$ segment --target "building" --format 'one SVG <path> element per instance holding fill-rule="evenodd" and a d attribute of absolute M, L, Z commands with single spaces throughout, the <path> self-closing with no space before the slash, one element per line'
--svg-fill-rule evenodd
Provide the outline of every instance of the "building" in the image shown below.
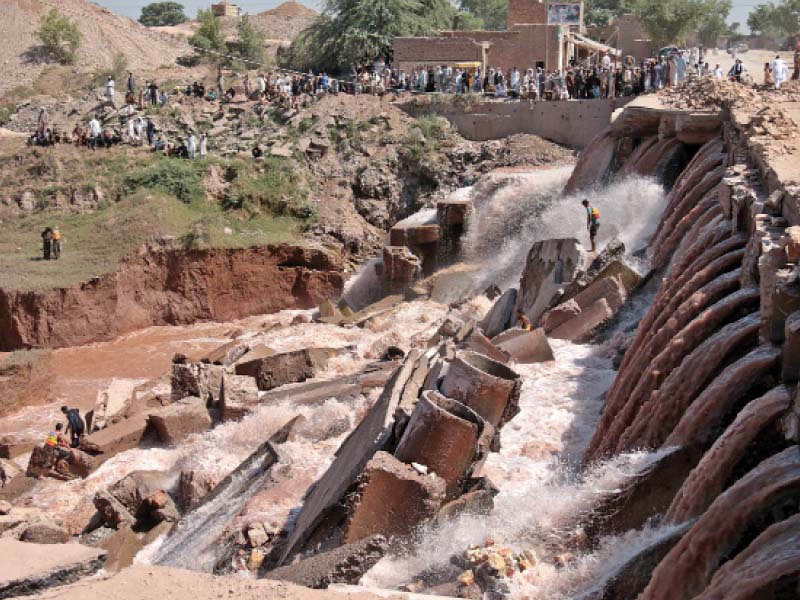
<path fill-rule="evenodd" d="M 212 14 L 217 17 L 236 17 L 240 16 L 240 7 L 234 4 L 230 4 L 227 0 L 222 0 L 217 4 L 212 4 L 211 7 Z"/>
<path fill-rule="evenodd" d="M 410 71 L 416 68 L 447 64 L 453 66 L 474 67 L 481 66 L 483 70 L 490 67 L 506 70 L 517 67 L 521 72 L 530 67 L 540 67 L 547 70 L 563 69 L 573 60 L 580 60 L 596 52 L 613 52 L 613 49 L 588 39 L 584 34 L 583 17 L 583 2 L 549 2 L 545 0 L 508 0 L 507 31 L 444 31 L 435 37 L 397 37 L 394 42 L 394 64 L 401 70 Z"/>
<path fill-rule="evenodd" d="M 658 49 L 638 18 L 632 14 L 625 14 L 615 18 L 604 28 L 600 28 L 595 31 L 591 32 L 594 37 L 604 43 L 614 46 L 620 50 L 623 56 L 633 56 L 637 61 L 654 56 Z"/>

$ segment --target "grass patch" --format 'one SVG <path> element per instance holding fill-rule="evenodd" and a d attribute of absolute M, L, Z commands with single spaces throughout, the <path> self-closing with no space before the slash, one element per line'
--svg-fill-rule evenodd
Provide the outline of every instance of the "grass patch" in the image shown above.
<path fill-rule="evenodd" d="M 407 134 L 401 141 L 399 152 L 408 162 L 417 162 L 423 160 L 431 154 L 439 151 L 446 143 L 446 133 L 449 128 L 449 122 L 442 117 L 427 115 L 415 119 L 414 124 L 410 126 Z"/>
<path fill-rule="evenodd" d="M 206 232 L 205 243 L 213 247 L 244 247 L 269 243 L 296 241 L 302 226 L 295 218 L 260 215 L 249 219 L 202 199 L 185 203 L 164 193 L 141 190 L 119 202 L 90 214 L 68 214 L 42 213 L 3 222 L 4 235 L 0 237 L 0 289 L 41 290 L 68 286 L 116 270 L 121 259 L 137 250 L 144 243 L 160 236 L 173 236 L 182 241 L 186 235 L 196 230 L 199 222 Z M 59 261 L 41 261 L 41 239 L 39 235 L 44 227 L 58 225 L 63 237 L 62 255 Z"/>

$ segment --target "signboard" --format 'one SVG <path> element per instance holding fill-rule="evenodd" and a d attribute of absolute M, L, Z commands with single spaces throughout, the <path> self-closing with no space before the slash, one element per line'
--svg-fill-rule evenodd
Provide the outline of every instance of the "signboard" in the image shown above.
<path fill-rule="evenodd" d="M 547 23 L 552 25 L 557 24 L 568 26 L 580 26 L 581 20 L 581 3 L 549 3 L 547 6 Z"/>

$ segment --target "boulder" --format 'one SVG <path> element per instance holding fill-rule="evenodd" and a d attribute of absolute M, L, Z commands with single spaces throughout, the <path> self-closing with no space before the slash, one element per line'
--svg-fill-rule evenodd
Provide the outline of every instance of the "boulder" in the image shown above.
<path fill-rule="evenodd" d="M 500 296 L 486 315 L 483 320 L 480 321 L 479 326 L 488 338 L 492 338 L 513 325 L 515 316 L 515 309 L 517 302 L 517 289 L 510 288 Z"/>
<path fill-rule="evenodd" d="M 201 363 L 206 363 L 214 365 L 228 366 L 236 362 L 250 350 L 250 346 L 246 343 L 234 340 L 215 349 L 201 359 Z"/>
<path fill-rule="evenodd" d="M 445 481 L 434 475 L 422 475 L 412 467 L 401 462 L 386 452 L 378 452 L 367 464 L 359 480 L 358 488 L 351 502 L 351 506 L 345 527 L 344 536 L 345 543 L 352 543 L 376 535 L 382 535 L 388 539 L 409 534 L 419 525 L 435 516 L 445 497 Z"/>
<path fill-rule="evenodd" d="M 416 463 L 425 465 L 430 473 L 434 473 L 445 481 L 447 496 L 451 498 L 457 496 L 463 479 L 467 474 L 479 450 L 478 439 L 484 428 L 484 422 L 476 413 L 459 402 L 445 397 L 434 391 L 426 391 L 418 401 L 400 440 L 394 454 L 397 459 L 407 464 Z"/>
<path fill-rule="evenodd" d="M 69 532 L 62 526 L 50 521 L 45 520 L 31 523 L 25 529 L 20 538 L 21 541 L 39 544 L 62 544 L 67 542 L 70 538 Z"/>
<path fill-rule="evenodd" d="M 558 339 L 563 339 L 575 342 L 584 342 L 589 340 L 599 327 L 600 327 L 612 317 L 614 313 L 605 298 L 602 298 L 571 319 L 558 327 L 549 334 L 551 338 Z"/>
<path fill-rule="evenodd" d="M 562 238 L 536 242 L 529 251 L 520 284 L 520 289 L 517 301 L 517 309 L 523 311 L 534 324 L 544 312 L 556 304 L 575 277 L 579 274 L 586 264 L 586 254 L 579 242 L 573 238 Z"/>
<path fill-rule="evenodd" d="M 178 492 L 178 498 L 180 507 L 184 512 L 188 512 L 194 509 L 201 504 L 202 500 L 213 490 L 217 482 L 207 476 L 201 475 L 194 471 L 185 469 L 181 471 L 179 479 Z"/>
<path fill-rule="evenodd" d="M 9 539 L 0 539 L 0 598 L 6 598 L 36 594 L 46 589 L 75 582 L 79 579 L 95 573 L 102 567 L 106 557 L 105 551 L 77 544 L 52 544 L 42 545 Z"/>
<path fill-rule="evenodd" d="M 34 442 L 21 440 L 13 436 L 4 436 L 0 441 L 0 459 L 5 459 L 9 460 L 32 451 L 37 444 Z"/>
<path fill-rule="evenodd" d="M 438 523 L 442 524 L 459 516 L 464 514 L 477 515 L 488 515 L 494 507 L 493 494 L 489 489 L 476 489 L 466 493 L 442 506 L 438 513 L 436 518 Z"/>
<path fill-rule="evenodd" d="M 219 395 L 222 421 L 238 420 L 250 412 L 253 408 L 259 404 L 259 392 L 255 377 L 227 374 L 223 376 Z"/>
<path fill-rule="evenodd" d="M 302 382 L 315 376 L 317 371 L 325 368 L 330 358 L 342 351 L 338 349 L 317 347 L 319 348 L 309 348 L 256 358 L 245 356 L 245 360 L 236 364 L 235 371 L 237 375 L 246 375 L 255 378 L 259 390 L 266 391 L 290 383 Z"/>
<path fill-rule="evenodd" d="M 501 341 L 497 343 L 498 348 L 509 355 L 513 361 L 522 364 L 527 364 L 551 361 L 555 358 L 544 331 L 541 327 L 531 331 L 524 331 L 520 334 Z"/>
<path fill-rule="evenodd" d="M 171 446 L 176 446 L 183 442 L 189 435 L 204 432 L 212 427 L 213 422 L 204 400 L 200 398 L 186 398 L 181 401 L 164 408 L 156 413 L 148 415 L 149 422 L 162 442 Z"/>
<path fill-rule="evenodd" d="M 574 299 L 569 299 L 544 313 L 542 317 L 542 326 L 545 332 L 549 333 L 579 314 L 582 309 Z"/>
<path fill-rule="evenodd" d="M 293 564 L 275 569 L 266 574 L 266 579 L 287 581 L 299 585 L 316 589 L 323 589 L 335 583 L 357 584 L 363 575 L 373 567 L 388 551 L 387 540 L 382 536 L 376 535 L 313 556 Z"/>
<path fill-rule="evenodd" d="M 134 525 L 135 519 L 120 501 L 118 500 L 106 490 L 101 490 L 96 493 L 93 499 L 93 503 L 105 525 L 113 529 L 118 529 L 128 525 Z"/>
<path fill-rule="evenodd" d="M 149 527 L 158 523 L 167 522 L 172 523 L 177 521 L 182 517 L 174 501 L 170 495 L 163 490 L 157 490 L 144 498 L 139 513 L 139 522 Z"/>
<path fill-rule="evenodd" d="M 162 471 L 135 471 L 120 479 L 107 490 L 113 497 L 119 501 L 134 518 L 142 517 L 142 504 L 146 498 L 157 491 L 169 488 L 171 483 L 169 475 Z"/>
<path fill-rule="evenodd" d="M 215 406 L 218 399 L 218 393 L 225 367 L 216 364 L 196 363 L 173 363 L 171 383 L 171 397 L 173 402 L 192 396 L 200 398 L 210 406 Z"/>
<path fill-rule="evenodd" d="M 519 375 L 506 366 L 485 356 L 472 352 L 460 351 L 451 362 L 441 385 L 441 391 L 445 396 L 455 399 L 469 407 L 495 428 L 512 418 L 519 411 L 518 407 L 519 391 L 521 383 Z"/>
<path fill-rule="evenodd" d="M 49 446 L 43 445 L 33 449 L 28 464 L 26 472 L 28 477 L 49 477 L 64 480 L 88 476 L 91 465 L 91 458 L 85 453 L 77 449 L 70 449 L 68 458 L 59 458 L 57 449 Z"/>
<path fill-rule="evenodd" d="M 5 516 L 9 514 L 12 509 L 12 504 L 9 502 L 4 500 L 0 500 L 0 516 Z"/>

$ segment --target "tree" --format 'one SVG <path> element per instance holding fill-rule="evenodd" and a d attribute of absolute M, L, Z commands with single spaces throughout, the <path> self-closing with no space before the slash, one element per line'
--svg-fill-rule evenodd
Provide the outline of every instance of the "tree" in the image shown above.
<path fill-rule="evenodd" d="M 584 21 L 587 26 L 600 27 L 604 27 L 608 25 L 612 19 L 621 15 L 634 12 L 634 0 L 587 0 L 584 5 Z"/>
<path fill-rule="evenodd" d="M 702 20 L 698 29 L 700 41 L 706 46 L 715 47 L 717 38 L 731 31 L 726 22 L 732 6 L 731 0 L 710 0 L 717 5 L 708 10 Z"/>
<path fill-rule="evenodd" d="M 240 21 L 237 27 L 237 34 L 238 38 L 232 49 L 236 55 L 240 57 L 247 67 L 248 62 L 261 63 L 264 59 L 265 35 L 254 27 L 246 15 Z"/>
<path fill-rule="evenodd" d="M 370 65 L 377 59 L 391 60 L 394 38 L 405 36 L 423 36 L 451 26 L 454 10 L 447 0 L 327 0 L 323 14 L 294 40 L 289 48 L 279 52 L 279 59 L 282 65 L 299 70 L 313 69 L 317 71 L 338 72 L 348 70 L 353 67 Z"/>
<path fill-rule="evenodd" d="M 227 54 L 227 47 L 225 37 L 220 21 L 212 14 L 210 10 L 200 10 L 198 13 L 198 19 L 200 26 L 194 34 L 189 39 L 189 43 L 198 49 L 197 52 L 201 59 L 219 62 L 222 60 L 217 54 Z"/>
<path fill-rule="evenodd" d="M 772 2 L 758 5 L 749 13 L 747 21 L 748 26 L 753 33 L 779 38 L 796 34 L 800 29 L 800 0 L 782 0 L 776 4 Z"/>
<path fill-rule="evenodd" d="M 504 30 L 507 26 L 507 9 L 508 5 L 507 0 L 460 0 L 459 5 L 461 11 L 473 19 L 482 23 L 482 27 L 489 30 Z"/>
<path fill-rule="evenodd" d="M 671 44 L 683 44 L 686 36 L 690 31 L 699 29 L 703 21 L 718 4 L 718 0 L 635 0 L 634 11 L 656 44 L 660 46 Z"/>
<path fill-rule="evenodd" d="M 47 53 L 60 63 L 69 64 L 74 62 L 81 43 L 81 34 L 76 24 L 54 7 L 41 19 L 39 27 L 35 35 L 42 43 Z"/>
<path fill-rule="evenodd" d="M 164 26 L 174 26 L 186 22 L 189 18 L 185 15 L 183 5 L 176 2 L 158 2 L 143 6 L 139 20 L 141 24 L 149 27 Z"/>

